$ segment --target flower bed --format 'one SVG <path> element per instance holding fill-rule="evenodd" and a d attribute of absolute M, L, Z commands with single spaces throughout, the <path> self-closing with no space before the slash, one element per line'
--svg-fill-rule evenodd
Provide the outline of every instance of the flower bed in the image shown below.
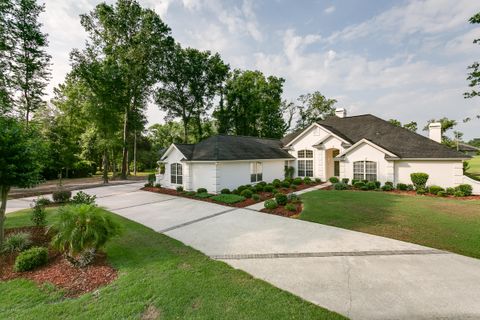
<path fill-rule="evenodd" d="M 291 211 L 286 209 L 285 206 L 278 206 L 277 208 L 273 209 L 269 209 L 265 208 L 259 211 L 266 213 L 273 214 L 286 217 L 293 217 L 298 216 L 301 212 L 303 207 L 301 202 L 295 204 L 294 203 L 296 211 Z"/>
<path fill-rule="evenodd" d="M 276 192 L 255 191 L 255 186 L 242 186 L 238 188 L 243 190 L 248 189 L 252 191 L 252 194 L 258 195 L 257 199 L 244 197 L 244 200 L 232 203 L 221 201 L 216 201 L 214 195 L 211 195 L 205 198 L 204 193 L 198 193 L 191 191 L 179 191 L 162 187 L 146 186 L 141 190 L 152 192 L 177 196 L 203 201 L 220 204 L 233 207 L 242 208 L 273 198 Z M 305 183 L 302 179 L 302 183 L 296 185 L 290 184 L 290 187 L 279 187 L 274 190 L 278 193 L 289 194 L 297 191 L 302 190 L 321 184 L 321 181 L 313 181 L 309 183 Z M 238 194 L 242 194 L 240 190 Z M 199 195 L 203 195 L 200 198 Z"/>

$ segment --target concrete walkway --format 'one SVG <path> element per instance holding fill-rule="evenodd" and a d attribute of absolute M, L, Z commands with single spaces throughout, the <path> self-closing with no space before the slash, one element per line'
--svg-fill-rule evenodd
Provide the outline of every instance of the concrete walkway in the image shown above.
<path fill-rule="evenodd" d="M 404 242 L 323 225 L 256 212 L 250 209 L 240 209 L 167 195 L 138 191 L 141 184 L 90 189 L 86 192 L 98 196 L 98 203 L 111 211 L 152 228 L 199 250 L 212 258 L 220 260 L 314 303 L 354 319 L 480 319 L 480 260 L 470 258 Z"/>

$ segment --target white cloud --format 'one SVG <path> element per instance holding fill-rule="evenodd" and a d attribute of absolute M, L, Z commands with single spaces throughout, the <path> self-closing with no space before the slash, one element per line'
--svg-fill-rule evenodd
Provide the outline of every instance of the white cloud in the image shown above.
<path fill-rule="evenodd" d="M 336 9 L 335 6 L 332 5 L 332 6 L 327 7 L 324 11 L 324 13 L 329 14 L 333 13 Z"/>

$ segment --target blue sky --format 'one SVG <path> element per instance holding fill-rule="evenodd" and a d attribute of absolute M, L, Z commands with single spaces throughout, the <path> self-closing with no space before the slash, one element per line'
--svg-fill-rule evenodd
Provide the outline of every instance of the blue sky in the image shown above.
<path fill-rule="evenodd" d="M 350 115 L 372 113 L 385 119 L 396 118 L 404 122 L 417 121 L 422 128 L 428 119 L 446 116 L 457 120 L 460 124 L 456 129 L 465 133 L 465 139 L 480 137 L 480 119 L 463 124 L 462 119 L 480 114 L 480 98 L 464 100 L 462 93 L 467 90 L 466 67 L 472 62 L 480 59 L 480 46 L 472 44 L 473 38 L 480 38 L 480 28 L 467 23 L 468 18 L 480 10 L 480 1 L 468 0 L 356 1 L 298 1 L 276 0 L 269 1 L 171 0 L 140 0 L 141 5 L 155 9 L 172 29 L 173 36 L 183 45 L 220 53 L 225 61 L 233 68 L 257 69 L 267 74 L 285 78 L 284 99 L 294 100 L 301 94 L 318 90 L 328 97 L 337 99 L 339 107 L 345 107 Z M 79 23 L 79 14 L 90 11 L 98 1 L 88 0 L 46 0 L 46 12 L 42 17 L 50 42 L 49 50 L 53 57 L 53 78 L 49 91 L 60 82 L 69 70 L 68 55 L 72 48 L 82 47 L 86 36 Z M 153 105 L 148 108 L 149 123 L 163 122 L 163 114 Z"/>

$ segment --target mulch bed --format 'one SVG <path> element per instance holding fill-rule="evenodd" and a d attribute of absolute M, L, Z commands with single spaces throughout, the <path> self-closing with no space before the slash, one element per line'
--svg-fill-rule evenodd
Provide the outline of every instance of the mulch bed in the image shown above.
<path fill-rule="evenodd" d="M 440 197 L 436 195 L 427 193 L 423 195 L 419 195 L 414 191 L 394 190 L 390 191 L 386 191 L 364 190 L 352 189 L 354 188 L 350 189 L 347 190 L 351 191 L 362 192 L 378 192 L 391 193 L 400 195 L 411 196 L 424 196 L 429 197 L 450 199 L 459 200 L 480 200 L 480 195 L 475 195 L 460 197 L 455 197 L 452 195 L 448 195 L 445 197 Z M 327 186 L 329 187 L 322 188 L 321 191 L 324 191 L 333 190 L 333 186 Z"/>
<path fill-rule="evenodd" d="M 298 216 L 301 212 L 303 208 L 302 203 L 300 203 L 300 202 L 296 204 L 296 211 L 291 211 L 287 210 L 284 206 L 280 206 L 275 209 L 269 209 L 265 208 L 259 211 L 266 213 L 287 217 L 289 217 Z"/>
<path fill-rule="evenodd" d="M 274 197 L 274 193 L 264 192 L 257 192 L 260 196 L 260 200 L 256 201 L 251 198 L 248 198 L 243 201 L 231 204 L 223 203 L 215 201 L 209 198 L 199 198 L 194 196 L 190 196 L 182 192 L 178 192 L 174 189 L 150 187 L 145 187 L 140 190 L 158 193 L 176 196 L 182 197 L 213 203 L 234 207 L 241 208 L 247 207 L 254 204 L 270 199 Z M 303 184 L 297 186 L 297 189 L 285 188 L 277 188 L 278 192 L 282 193 L 287 194 L 309 188 L 321 184 L 315 182 L 309 185 Z"/>
<path fill-rule="evenodd" d="M 61 289 L 65 290 L 66 297 L 75 297 L 95 290 L 100 287 L 112 282 L 117 278 L 117 271 L 108 264 L 105 253 L 98 253 L 93 263 L 85 268 L 77 268 L 73 266 L 63 257 L 61 253 L 49 248 L 49 259 L 47 265 L 31 271 L 18 273 L 13 271 L 13 267 L 15 260 L 17 254 L 5 254 L 0 257 L 0 281 L 5 281 L 18 278 L 24 278 L 32 280 L 38 284 L 50 283 Z M 34 246 L 47 246 L 50 241 L 50 236 L 45 233 L 44 227 L 25 227 L 21 228 L 6 229 L 6 235 L 22 231 L 31 233 L 31 239 Z"/>

